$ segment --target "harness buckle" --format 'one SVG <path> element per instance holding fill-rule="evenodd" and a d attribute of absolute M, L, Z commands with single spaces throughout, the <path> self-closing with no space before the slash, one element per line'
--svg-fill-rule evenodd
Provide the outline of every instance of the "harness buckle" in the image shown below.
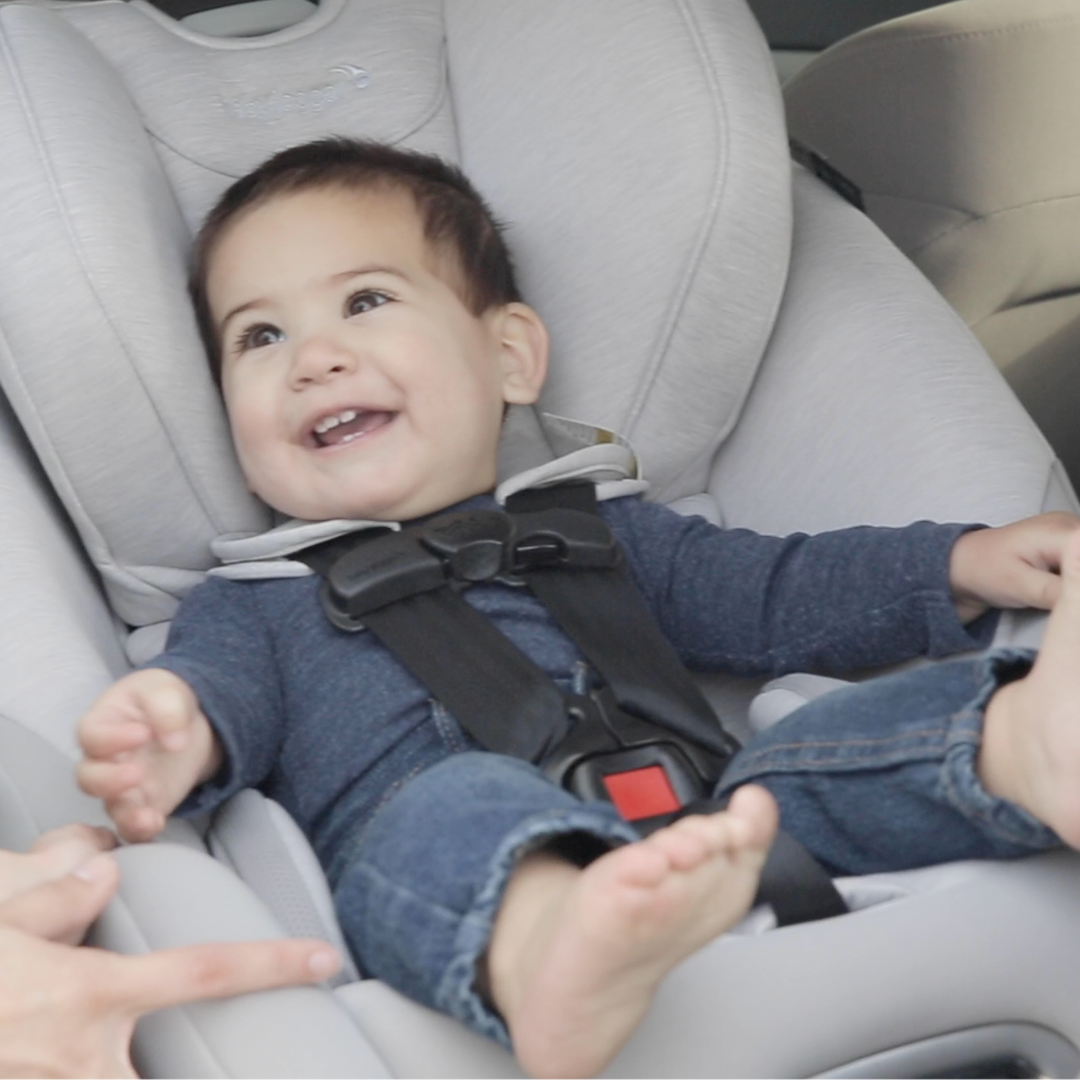
<path fill-rule="evenodd" d="M 420 541 L 429 550 L 444 560 L 449 576 L 464 582 L 476 582 L 489 580 L 501 573 L 505 565 L 507 543 L 511 537 L 514 528 L 508 515 L 497 511 L 478 510 L 457 512 L 441 515 L 430 522 L 420 531 Z"/>
<path fill-rule="evenodd" d="M 449 578 L 468 583 L 498 579 L 513 583 L 516 575 L 543 568 L 594 569 L 616 567 L 620 557 L 617 543 L 608 525 L 596 515 L 568 508 L 551 508 L 535 512 L 507 514 L 496 511 L 463 511 L 443 515 L 429 522 L 420 532 L 421 544 L 445 561 Z"/>
<path fill-rule="evenodd" d="M 645 834 L 665 824 L 690 805 L 708 797 L 727 760 L 721 760 L 667 730 L 622 711 L 608 686 L 583 695 L 567 695 L 568 711 L 574 723 L 569 734 L 544 761 L 543 768 L 548 777 L 584 801 L 605 800 L 613 803 L 622 816 Z"/>
<path fill-rule="evenodd" d="M 510 554 L 507 570 L 514 574 L 550 567 L 577 569 L 603 569 L 617 566 L 620 558 L 618 544 L 607 523 L 597 515 L 569 508 L 556 507 L 538 511 L 512 514 L 513 534 L 510 540 Z"/>
<path fill-rule="evenodd" d="M 336 561 L 325 574 L 321 594 L 323 609 L 334 626 L 349 632 L 363 631 L 363 616 L 386 605 L 438 588 L 446 583 L 447 574 L 441 559 L 423 547 L 414 536 L 397 532 L 384 532 L 352 549 Z"/>

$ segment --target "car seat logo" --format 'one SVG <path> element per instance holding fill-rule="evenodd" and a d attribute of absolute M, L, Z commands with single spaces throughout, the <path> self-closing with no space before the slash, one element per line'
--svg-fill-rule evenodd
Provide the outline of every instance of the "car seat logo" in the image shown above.
<path fill-rule="evenodd" d="M 351 64 L 340 64 L 328 69 L 328 74 L 334 77 L 325 83 L 289 91 L 276 89 L 267 94 L 229 99 L 221 98 L 220 103 L 225 112 L 235 120 L 268 123 L 278 122 L 290 115 L 307 115 L 320 113 L 340 103 L 355 92 L 367 89 L 371 78 L 364 68 Z"/>

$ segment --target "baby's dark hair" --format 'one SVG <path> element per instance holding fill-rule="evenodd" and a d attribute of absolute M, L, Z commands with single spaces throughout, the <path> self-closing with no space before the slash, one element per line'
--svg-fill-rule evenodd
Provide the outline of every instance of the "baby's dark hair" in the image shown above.
<path fill-rule="evenodd" d="M 481 196 L 460 169 L 433 155 L 400 149 L 376 142 L 332 136 L 281 151 L 229 187 L 206 218 L 193 247 L 189 287 L 214 379 L 220 383 L 221 363 L 220 349 L 207 298 L 207 278 L 210 260 L 225 230 L 240 214 L 278 196 L 327 188 L 360 191 L 406 191 L 415 201 L 427 243 L 440 255 L 450 255 L 459 269 L 462 300 L 473 314 L 479 315 L 493 307 L 520 300 L 511 258 L 499 223 Z"/>

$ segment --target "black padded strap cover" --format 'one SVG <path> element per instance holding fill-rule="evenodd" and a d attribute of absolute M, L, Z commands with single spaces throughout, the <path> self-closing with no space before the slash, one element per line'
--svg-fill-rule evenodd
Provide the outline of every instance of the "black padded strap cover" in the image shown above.
<path fill-rule="evenodd" d="M 482 746 L 495 752 L 537 762 L 566 735 L 569 725 L 563 697 L 553 680 L 453 589 L 446 587 L 392 603 L 363 617 L 366 626 L 420 682 L 424 684 Z"/>
<path fill-rule="evenodd" d="M 846 913 L 849 908 L 827 871 L 804 846 L 788 833 L 780 830 L 774 840 L 758 885 L 757 903 L 766 902 L 772 906 L 779 926 L 785 926 L 832 917 Z"/>
<path fill-rule="evenodd" d="M 536 569 L 523 575 L 530 588 L 611 688 L 619 704 L 629 712 L 666 728 L 725 758 L 737 749 L 737 742 L 724 732 L 721 723 L 658 626 L 639 590 L 621 566 L 610 569 Z M 509 513 L 528 512 L 558 507 L 596 513 L 595 487 L 591 484 L 569 484 L 543 489 L 532 489 L 512 495 L 506 503 Z"/>

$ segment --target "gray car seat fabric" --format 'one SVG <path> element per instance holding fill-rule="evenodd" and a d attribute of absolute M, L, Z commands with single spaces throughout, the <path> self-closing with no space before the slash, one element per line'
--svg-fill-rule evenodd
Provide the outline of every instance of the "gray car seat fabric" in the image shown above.
<path fill-rule="evenodd" d="M 1075 0 L 960 0 L 869 28 L 826 51 L 785 86 L 784 95 L 792 135 L 821 154 L 862 189 L 867 212 L 946 296 L 990 353 L 1075 478 L 1080 476 L 1080 440 L 1071 409 L 1080 394 L 1080 162 L 1074 131 L 1080 100 L 1080 7 Z"/>
<path fill-rule="evenodd" d="M 775 90 L 756 28 L 742 4 L 550 3 L 531 9 L 479 2 L 325 3 L 309 21 L 260 39 L 213 39 L 187 31 L 139 0 L 49 8 L 14 5 L 2 11 L 5 48 L 0 128 L 5 154 L 0 199 L 12 209 L 0 272 L 6 283 L 0 309 L 6 344 L 0 355 L 8 394 L 104 579 L 118 614 L 134 626 L 165 620 L 210 562 L 209 542 L 218 534 L 264 528 L 269 519 L 246 493 L 228 451 L 225 427 L 182 290 L 190 232 L 226 184 L 282 145 L 342 131 L 399 142 L 459 159 L 510 226 L 523 289 L 552 325 L 556 366 L 543 403 L 546 410 L 599 423 L 651 448 L 648 471 L 658 497 L 700 493 L 716 447 L 735 421 L 766 342 L 784 285 L 791 209 Z M 120 406 L 125 423 L 96 431 L 97 417 Z M 679 71 L 679 108 L 669 108 L 666 87 L 670 71 Z M 94 353 L 95 364 L 75 363 L 71 324 L 80 319 L 78 354 Z M 48 298 L 60 289 L 68 299 L 59 317 Z M 561 132 L 555 141 L 535 137 L 552 126 Z"/>
<path fill-rule="evenodd" d="M 544 5 L 508 5 L 499 0 L 328 0 L 310 20 L 262 38 L 210 38 L 173 23 L 140 0 L 0 6 L 0 380 L 19 420 L 0 412 L 0 593 L 7 603 L 0 625 L 0 752 L 28 762 L 44 748 L 52 773 L 10 768 L 0 800 L 25 843 L 54 818 L 100 814 L 62 780 L 77 716 L 126 665 L 125 634 L 150 653 L 177 602 L 213 564 L 210 545 L 222 533 L 266 529 L 271 516 L 243 490 L 182 288 L 187 247 L 199 217 L 227 182 L 273 149 L 332 131 L 392 138 L 461 160 L 508 224 L 525 291 L 551 325 L 556 355 L 544 408 L 621 431 L 637 449 L 652 495 L 733 525 L 783 532 L 930 518 L 1000 522 L 1077 502 L 1052 453 L 962 322 L 870 222 L 787 160 L 779 97 L 764 44 L 742 0 L 545 0 Z M 773 931 L 762 912 L 674 973 L 647 1022 L 611 1068 L 610 1075 L 808 1075 L 907 1044 L 1009 1018 L 1080 1040 L 1075 1014 L 1080 860 L 1057 854 L 1010 866 L 960 865 L 845 884 L 862 910 L 832 922 Z M 144 1075 L 513 1075 L 505 1052 L 369 980 L 162 1011 L 139 1025 L 136 1054 Z M 317 875 L 280 884 L 264 853 L 299 841 L 257 795 L 222 812 L 209 843 L 242 873 L 267 882 L 268 907 L 207 851 L 191 827 L 174 827 L 167 842 L 124 850 L 124 893 L 97 930 L 97 943 L 126 951 L 283 931 L 337 934 Z M 739 728 L 756 685 L 713 678 L 708 689 Z M 265 825 L 265 847 L 245 847 Z"/>

